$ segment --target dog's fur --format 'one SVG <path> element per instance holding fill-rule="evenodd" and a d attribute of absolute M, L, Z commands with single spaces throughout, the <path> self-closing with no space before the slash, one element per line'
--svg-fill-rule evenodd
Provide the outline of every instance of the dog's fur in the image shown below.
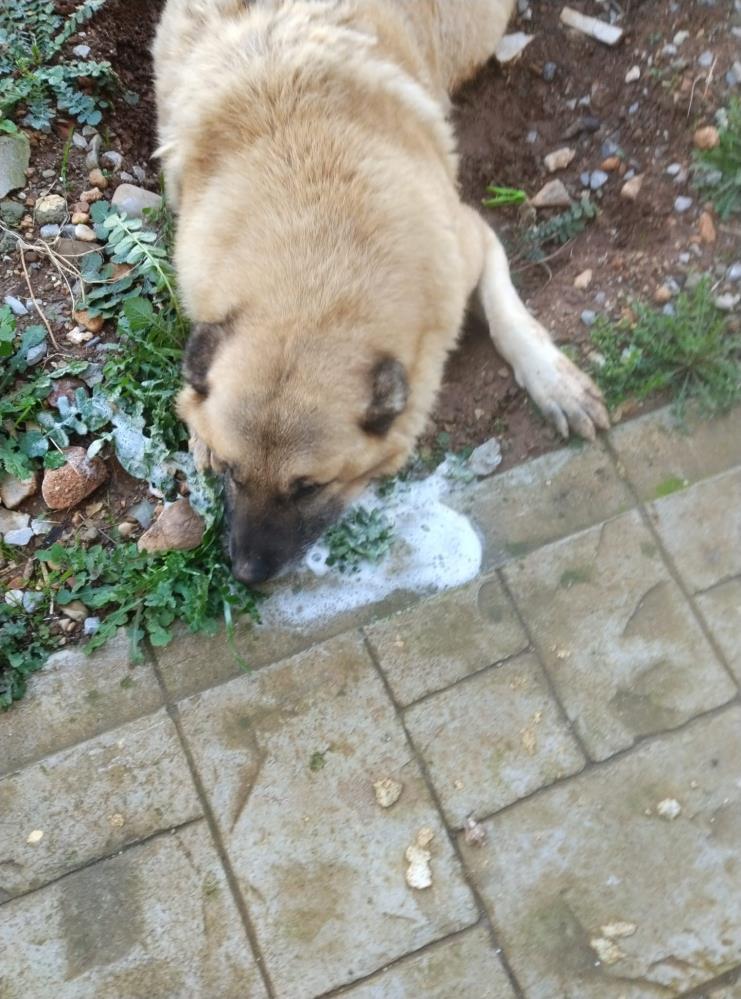
<path fill-rule="evenodd" d="M 179 212 L 176 261 L 182 295 L 195 327 L 186 351 L 179 411 L 191 429 L 197 452 L 208 453 L 213 467 L 224 472 L 231 523 L 230 548 L 234 573 L 247 582 L 267 578 L 304 549 L 374 477 L 395 472 L 405 463 L 435 401 L 447 354 L 456 343 L 469 297 L 477 288 L 496 345 L 538 405 L 565 435 L 570 427 L 590 439 L 608 420 L 596 387 L 560 353 L 514 292 L 502 246 L 482 219 L 458 200 L 454 138 L 448 119 L 448 94 L 491 56 L 506 26 L 513 0 L 169 0 L 154 44 L 161 150 L 169 197 Z"/>

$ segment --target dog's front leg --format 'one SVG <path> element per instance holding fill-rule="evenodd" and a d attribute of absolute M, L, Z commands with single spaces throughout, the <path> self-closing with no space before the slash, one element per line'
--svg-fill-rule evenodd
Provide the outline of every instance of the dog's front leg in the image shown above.
<path fill-rule="evenodd" d="M 472 209 L 464 208 L 462 223 L 463 249 L 473 284 L 476 288 L 497 350 L 513 368 L 517 382 L 525 388 L 543 413 L 566 438 L 570 429 L 590 440 L 595 438 L 596 428 L 609 428 L 609 420 L 600 391 L 589 377 L 578 368 L 556 347 L 547 331 L 527 310 L 512 284 L 505 252 L 494 232 Z"/>

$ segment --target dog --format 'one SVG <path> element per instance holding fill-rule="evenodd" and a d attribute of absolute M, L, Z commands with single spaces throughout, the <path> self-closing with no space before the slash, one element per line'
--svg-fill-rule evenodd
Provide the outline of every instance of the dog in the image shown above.
<path fill-rule="evenodd" d="M 184 357 L 178 412 L 188 425 L 195 457 L 224 476 L 229 550 L 234 576 L 246 583 L 263 582 L 304 552 L 374 478 L 394 474 L 406 463 L 435 403 L 447 355 L 457 342 L 470 296 L 477 292 L 496 347 L 544 414 L 565 437 L 571 429 L 589 440 L 609 422 L 596 385 L 556 348 L 544 327 L 528 312 L 511 284 L 506 254 L 490 226 L 459 198 L 449 95 L 492 56 L 512 12 L 511 0 L 167 0 L 154 46 L 160 148 L 167 194 L 178 215 L 175 260 L 181 293 L 193 326 Z"/>

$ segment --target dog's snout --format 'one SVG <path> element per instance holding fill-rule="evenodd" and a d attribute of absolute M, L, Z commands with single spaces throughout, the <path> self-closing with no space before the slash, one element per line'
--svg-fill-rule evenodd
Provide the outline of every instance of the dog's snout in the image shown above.
<path fill-rule="evenodd" d="M 274 568 L 268 559 L 259 555 L 237 555 L 232 557 L 232 572 L 236 579 L 245 584 L 255 584 L 264 582 L 274 575 Z"/>

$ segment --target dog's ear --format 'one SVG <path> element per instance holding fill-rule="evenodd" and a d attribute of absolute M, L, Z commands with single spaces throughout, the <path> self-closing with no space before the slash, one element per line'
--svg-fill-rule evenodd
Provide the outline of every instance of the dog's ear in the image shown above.
<path fill-rule="evenodd" d="M 204 397 L 208 395 L 208 382 L 207 377 L 216 351 L 226 334 L 224 326 L 219 324 L 211 323 L 196 323 L 186 344 L 183 357 L 183 373 L 186 380 L 189 384 L 199 395 Z"/>
<path fill-rule="evenodd" d="M 404 366 L 398 359 L 388 356 L 376 362 L 371 371 L 371 400 L 361 422 L 361 428 L 367 433 L 378 436 L 383 436 L 388 433 L 394 421 L 405 409 L 409 393 L 409 384 Z"/>

